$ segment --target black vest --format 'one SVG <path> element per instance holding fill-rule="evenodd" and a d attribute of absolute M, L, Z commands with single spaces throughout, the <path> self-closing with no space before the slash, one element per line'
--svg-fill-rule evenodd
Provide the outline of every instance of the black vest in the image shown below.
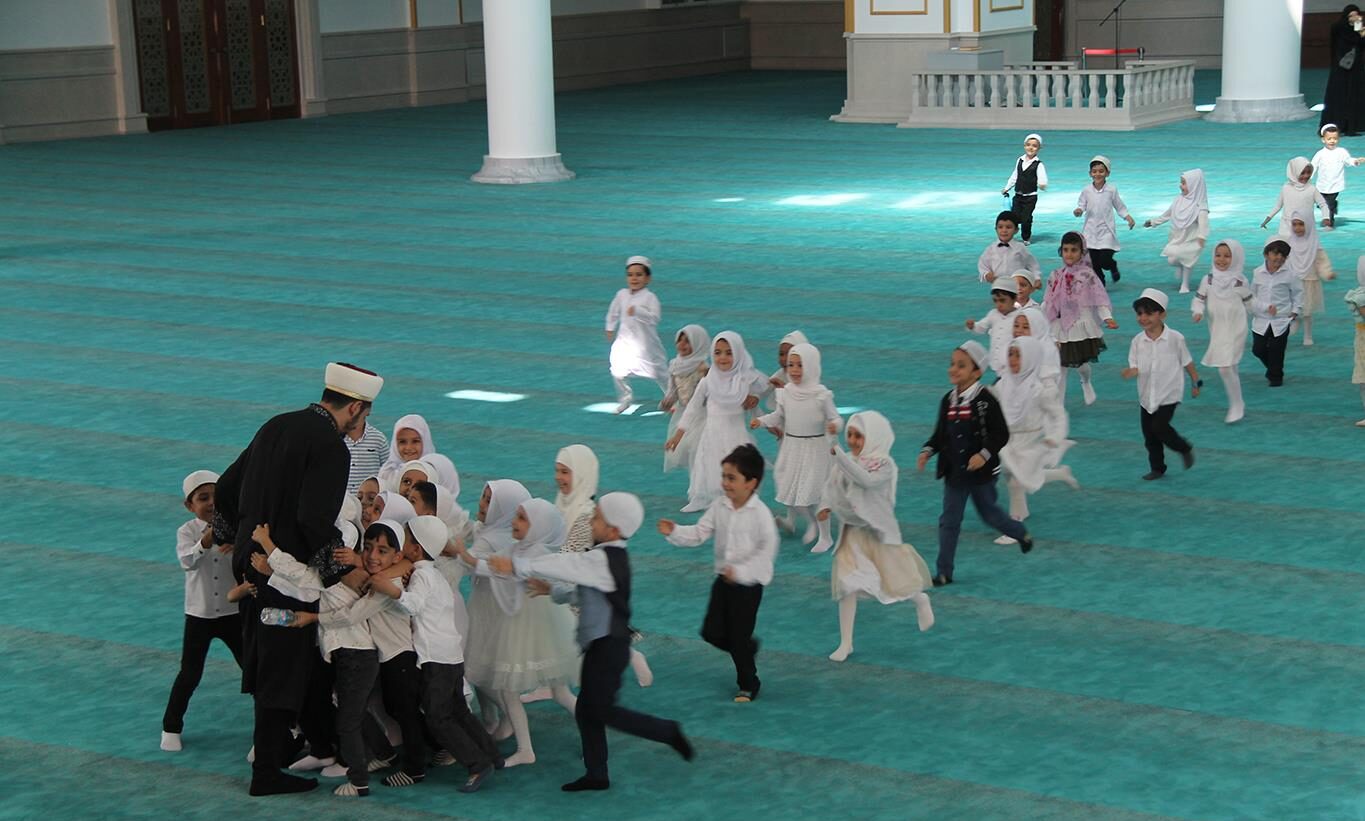
<path fill-rule="evenodd" d="M 630 618 L 631 570 L 627 549 L 614 545 L 597 548 L 606 553 L 608 567 L 617 588 L 612 592 L 604 594 L 612 609 L 610 635 L 614 637 L 629 637 L 631 633 L 629 625 Z"/>
<path fill-rule="evenodd" d="M 1025 168 L 1022 156 L 1017 162 L 1015 190 L 1015 194 L 1026 195 L 1036 195 L 1038 190 L 1038 171 L 1039 161 L 1035 161 Z"/>

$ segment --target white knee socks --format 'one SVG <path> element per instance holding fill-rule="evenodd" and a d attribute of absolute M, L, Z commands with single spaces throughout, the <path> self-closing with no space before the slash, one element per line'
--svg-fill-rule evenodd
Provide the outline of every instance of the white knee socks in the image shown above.
<path fill-rule="evenodd" d="M 577 700 L 573 693 L 567 685 L 556 685 L 551 688 L 552 696 L 556 702 L 568 712 L 571 716 L 575 714 Z M 636 651 L 632 651 L 633 656 Z"/>
<path fill-rule="evenodd" d="M 1022 485 L 1011 476 L 1007 482 L 1007 486 L 1009 497 L 1009 510 L 1011 517 L 1017 521 L 1025 521 L 1029 515 L 1029 510 L 1027 500 L 1027 493 Z"/>
<path fill-rule="evenodd" d="M 1181 265 L 1177 267 L 1177 275 L 1181 283 L 1179 293 L 1189 293 L 1190 289 L 1190 285 L 1191 267 Z"/>
<path fill-rule="evenodd" d="M 1221 366 L 1218 370 L 1228 396 L 1228 411 L 1225 419 L 1225 423 L 1233 423 L 1243 418 L 1245 409 L 1239 375 L 1236 366 Z"/>
<path fill-rule="evenodd" d="M 1310 346 L 1314 344 L 1312 335 L 1313 315 L 1306 315 L 1299 318 L 1303 329 L 1303 345 Z"/>
<path fill-rule="evenodd" d="M 853 650 L 852 638 L 857 606 L 857 596 L 852 594 L 843 597 L 839 601 L 838 609 L 839 615 L 840 643 L 834 652 L 829 655 L 830 661 L 841 662 L 846 660 Z"/>
<path fill-rule="evenodd" d="M 630 665 L 640 687 L 647 687 L 651 686 L 654 680 L 654 675 L 650 667 L 644 654 L 639 651 L 632 648 L 630 655 Z"/>
<path fill-rule="evenodd" d="M 519 693 L 512 691 L 500 691 L 498 695 L 500 705 L 511 725 L 517 742 L 517 750 L 513 755 L 506 758 L 505 767 L 511 767 L 526 764 L 532 764 L 536 760 L 529 731 L 529 723 L 525 709 L 520 700 Z"/>
<path fill-rule="evenodd" d="M 815 523 L 817 526 L 819 537 L 816 543 L 811 549 L 811 553 L 822 553 L 828 551 L 833 545 L 831 532 L 832 528 L 832 519 L 828 517 L 823 520 L 817 519 Z"/>
<path fill-rule="evenodd" d="M 1091 363 L 1087 363 L 1081 365 L 1076 369 L 1079 375 L 1084 399 L 1086 405 L 1092 405 L 1096 400 L 1096 394 L 1091 381 L 1092 369 Z"/>

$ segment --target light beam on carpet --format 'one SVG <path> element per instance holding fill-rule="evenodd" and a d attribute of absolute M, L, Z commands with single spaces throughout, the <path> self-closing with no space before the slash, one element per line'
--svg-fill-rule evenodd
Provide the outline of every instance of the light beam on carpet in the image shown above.
<path fill-rule="evenodd" d="M 497 403 L 509 403 L 519 401 L 526 398 L 525 394 L 497 392 L 472 389 L 463 389 L 446 393 L 445 397 L 453 399 Z"/>
<path fill-rule="evenodd" d="M 713 202 L 720 203 L 732 203 L 744 201 L 745 198 L 741 197 L 726 197 L 724 198 L 718 198 L 713 200 Z"/>
<path fill-rule="evenodd" d="M 600 413 L 617 415 L 616 410 L 619 404 L 615 402 L 603 402 L 591 404 L 582 408 L 582 410 L 593 413 Z M 618 415 L 632 415 L 643 406 L 640 404 L 632 404 Z"/>
<path fill-rule="evenodd" d="M 866 198 L 868 194 L 858 193 L 837 193 L 833 194 L 816 195 L 812 194 L 806 195 L 798 195 L 779 200 L 777 204 L 782 205 L 813 206 L 837 206 Z"/>
<path fill-rule="evenodd" d="M 1008 200 L 996 194 L 985 192 L 967 192 L 927 192 L 914 195 L 893 204 L 893 208 L 910 210 L 923 209 L 939 212 L 946 208 L 977 206 L 992 202 L 1002 202 L 1008 204 Z"/>

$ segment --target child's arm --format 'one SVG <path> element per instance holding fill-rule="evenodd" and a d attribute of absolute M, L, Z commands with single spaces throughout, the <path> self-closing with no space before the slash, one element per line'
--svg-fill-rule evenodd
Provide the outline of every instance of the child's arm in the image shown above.
<path fill-rule="evenodd" d="M 1136 335 L 1130 343 L 1130 348 L 1128 356 L 1128 366 L 1120 371 L 1120 375 L 1126 380 L 1136 377 L 1140 374 L 1140 370 L 1137 366 L 1138 337 Z"/>
<path fill-rule="evenodd" d="M 1012 165 L 1012 169 L 1006 184 L 1001 191 L 1002 195 L 1008 196 L 1009 192 L 1016 184 L 1018 172 L 1018 160 Z"/>
<path fill-rule="evenodd" d="M 785 410 L 784 403 L 781 398 L 784 394 L 778 393 L 779 398 L 776 404 L 776 410 L 768 414 L 754 417 L 750 423 L 750 429 L 757 429 L 762 426 L 773 431 L 779 431 L 784 429 L 785 419 Z"/>
<path fill-rule="evenodd" d="M 978 334 L 989 334 L 995 323 L 999 311 L 993 309 L 979 320 L 968 319 L 964 324 L 966 328 Z"/>
<path fill-rule="evenodd" d="M 539 578 L 557 582 L 553 589 L 553 599 L 561 604 L 570 599 L 569 592 L 563 585 L 579 585 L 610 593 L 616 590 L 615 580 L 609 569 L 606 553 L 596 549 L 578 553 L 554 553 L 531 557 L 495 557 L 489 560 L 494 571 L 504 575 L 511 574 L 522 580 Z"/>
<path fill-rule="evenodd" d="M 1330 214 L 1330 209 L 1323 195 L 1314 187 L 1314 197 L 1316 205 L 1319 211 Z"/>
<path fill-rule="evenodd" d="M 1191 312 L 1193 321 L 1197 323 L 1201 321 L 1206 310 L 1206 306 L 1208 283 L 1208 276 L 1199 281 L 1196 291 L 1191 303 Z"/>
<path fill-rule="evenodd" d="M 658 407 L 661 410 L 668 413 L 672 413 L 679 398 L 678 388 L 675 375 L 670 374 L 668 384 L 668 388 Z"/>
<path fill-rule="evenodd" d="M 837 435 L 840 431 L 842 427 L 842 419 L 834 402 L 833 392 L 826 390 L 822 398 L 822 402 L 826 423 L 826 433 L 830 435 Z"/>
<path fill-rule="evenodd" d="M 1261 224 L 1261 228 L 1264 229 L 1272 219 L 1277 215 L 1284 205 L 1283 194 L 1283 186 L 1279 194 L 1278 194 L 1272 210 L 1265 218 Z"/>
<path fill-rule="evenodd" d="M 978 257 L 978 269 L 979 281 L 984 282 L 990 282 L 994 280 L 997 275 L 991 267 L 989 258 L 991 253 L 991 248 L 989 247 Z"/>
<path fill-rule="evenodd" d="M 662 317 L 661 304 L 657 296 L 649 291 L 641 304 L 634 307 L 633 317 L 642 322 L 653 325 L 657 325 Z"/>
<path fill-rule="evenodd" d="M 981 469 L 1008 443 L 1009 437 L 1008 425 L 999 402 L 985 402 L 986 410 L 986 437 L 981 450 L 971 456 L 967 468 L 969 472 Z"/>
<path fill-rule="evenodd" d="M 235 603 L 249 595 L 252 596 L 256 595 L 257 589 L 253 583 L 244 581 L 230 589 L 225 596 L 228 603 Z"/>
<path fill-rule="evenodd" d="M 1065 440 L 1069 431 L 1069 418 L 1057 392 L 1053 390 L 1044 390 L 1039 392 L 1038 397 L 1039 406 L 1042 412 L 1042 425 L 1045 445 L 1052 447 Z"/>
<path fill-rule="evenodd" d="M 1113 206 L 1115 211 L 1127 224 L 1130 230 L 1134 228 L 1136 223 L 1134 218 L 1130 214 L 1116 187 L 1113 191 Z"/>
<path fill-rule="evenodd" d="M 894 466 L 881 465 L 878 469 L 870 470 L 865 467 L 849 453 L 837 447 L 832 449 L 836 465 L 852 482 L 860 487 L 868 489 L 879 487 L 888 484 L 896 478 L 896 471 Z"/>
<path fill-rule="evenodd" d="M 702 379 L 698 384 L 692 398 L 688 403 L 673 437 L 665 443 L 665 449 L 671 451 L 675 449 L 687 430 L 703 421 L 702 415 L 704 411 L 705 402 L 709 392 L 707 386 L 706 380 Z"/>
<path fill-rule="evenodd" d="M 361 625 L 390 605 L 391 599 L 385 596 L 372 593 L 368 595 L 362 596 L 348 606 L 320 612 L 318 622 L 320 627 L 331 630 Z"/>
<path fill-rule="evenodd" d="M 614 297 L 609 307 L 605 320 L 605 333 L 608 340 L 611 340 L 620 322 L 620 318 L 621 310 L 620 306 L 622 299 L 621 294 L 619 291 Z"/>
<path fill-rule="evenodd" d="M 1302 314 L 1303 302 L 1303 280 L 1296 276 L 1290 277 L 1291 303 L 1290 313 L 1295 318 Z"/>
<path fill-rule="evenodd" d="M 379 576 L 370 578 L 372 589 L 396 601 L 399 608 L 412 617 L 420 614 L 432 597 L 441 594 L 450 595 L 449 585 L 442 583 L 443 590 L 435 590 L 430 581 L 430 577 L 423 573 L 414 573 L 408 582 L 407 589 L 402 589 L 392 580 Z"/>
<path fill-rule="evenodd" d="M 1073 212 L 1073 216 L 1080 217 L 1086 212 L 1088 202 L 1088 192 L 1093 186 L 1084 186 L 1078 198 L 1077 206 Z"/>
<path fill-rule="evenodd" d="M 183 570 L 187 572 L 193 570 L 210 554 L 213 536 L 212 526 L 205 525 L 204 532 L 197 536 L 187 526 L 177 533 L 177 542 L 176 551 L 178 561 Z"/>
<path fill-rule="evenodd" d="M 1149 228 L 1156 227 L 1169 221 L 1171 216 L 1171 207 L 1168 207 L 1162 214 L 1157 217 L 1144 221 L 1144 227 Z"/>
<path fill-rule="evenodd" d="M 1036 164 L 1037 170 L 1038 189 L 1041 191 L 1047 189 L 1048 185 L 1048 179 L 1044 164 L 1040 159 Z"/>
<path fill-rule="evenodd" d="M 941 400 L 937 415 L 935 427 L 929 438 L 925 442 L 917 459 L 917 470 L 922 471 L 925 467 L 929 458 L 938 452 L 944 433 L 945 415 L 947 396 Z"/>
<path fill-rule="evenodd" d="M 692 526 L 678 525 L 669 519 L 661 519 L 658 523 L 658 531 L 665 536 L 669 543 L 681 547 L 698 547 L 710 538 L 714 531 L 714 507 L 709 507 L 697 524 Z"/>

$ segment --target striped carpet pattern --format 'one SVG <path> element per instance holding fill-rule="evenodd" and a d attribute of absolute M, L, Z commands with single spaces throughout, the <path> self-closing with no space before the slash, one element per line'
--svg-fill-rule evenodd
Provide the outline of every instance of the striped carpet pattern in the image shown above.
<path fill-rule="evenodd" d="M 1199 356 L 1206 344 L 1160 255 L 1165 229 L 1124 231 L 1111 347 L 1097 368 L 1095 406 L 1069 395 L 1078 491 L 1049 485 L 1033 498 L 1034 554 L 997 546 L 969 511 L 954 586 L 932 596 L 939 624 L 920 635 L 912 606 L 861 606 L 854 655 L 842 666 L 825 660 L 838 640 L 829 561 L 787 538 L 760 614 L 762 700 L 735 706 L 730 662 L 697 637 L 710 579 L 710 554 L 670 547 L 648 527 L 634 542 L 636 621 L 658 680 L 648 691 L 626 681 L 624 703 L 685 722 L 699 753 L 690 766 L 664 748 L 612 735 L 613 790 L 603 795 L 561 795 L 557 785 L 580 774 L 575 726 L 552 704 L 530 708 L 539 763 L 499 774 L 481 794 L 458 796 L 454 771 L 437 769 L 424 785 L 347 803 L 323 793 L 244 804 L 251 714 L 226 651 L 216 647 L 187 719 L 184 753 L 158 751 L 159 718 L 179 659 L 182 583 L 173 552 L 180 479 L 193 468 L 223 468 L 269 415 L 314 400 L 326 361 L 347 359 L 385 374 L 376 424 L 420 412 L 460 469 L 467 506 L 484 480 L 511 476 L 550 496 L 556 450 L 583 441 L 600 454 L 604 488 L 639 492 L 651 517 L 677 515 L 687 476 L 660 473 L 665 421 L 647 406 L 622 418 L 584 409 L 613 399 L 600 323 L 630 253 L 653 256 L 665 338 L 687 322 L 742 332 L 762 367 L 773 369 L 779 337 L 799 327 L 824 351 L 824 375 L 840 406 L 879 409 L 896 425 L 903 534 L 933 564 L 941 487 L 912 467 L 946 383 L 947 355 L 991 304 L 974 273 L 1023 134 L 830 124 L 844 94 L 841 74 L 749 73 L 560 95 L 559 144 L 578 181 L 549 187 L 480 187 L 468 182 L 485 149 L 484 107 L 472 104 L 0 149 L 0 475 L 11 493 L 0 511 L 0 550 L 10 577 L 0 593 L 0 761 L 10 779 L 0 818 L 212 818 L 254 810 L 324 819 L 754 819 L 1357 819 L 1365 816 L 1360 786 L 1365 749 L 1365 630 L 1360 483 L 1365 463 L 1360 401 L 1350 381 L 1353 326 L 1341 300 L 1365 243 L 1365 178 L 1351 174 L 1340 228 L 1323 240 L 1343 279 L 1330 282 L 1314 348 L 1290 343 L 1285 387 L 1270 391 L 1250 354 L 1241 365 L 1249 414 L 1231 427 L 1215 371 L 1174 420 L 1198 451 L 1197 467 L 1148 484 L 1134 387 L 1117 376 L 1135 326 L 1129 304 L 1146 285 L 1172 292 L 1171 321 Z M 1131 134 L 1051 131 L 1043 151 L 1052 183 L 1038 210 L 1034 249 L 1048 271 L 1094 153 L 1113 158 L 1113 179 L 1139 223 L 1166 209 L 1186 168 L 1205 169 L 1215 236 L 1241 239 L 1254 258 L 1288 158 L 1318 149 L 1314 122 L 1228 127 L 1194 121 Z M 463 389 L 525 395 L 501 404 L 447 398 Z"/>

